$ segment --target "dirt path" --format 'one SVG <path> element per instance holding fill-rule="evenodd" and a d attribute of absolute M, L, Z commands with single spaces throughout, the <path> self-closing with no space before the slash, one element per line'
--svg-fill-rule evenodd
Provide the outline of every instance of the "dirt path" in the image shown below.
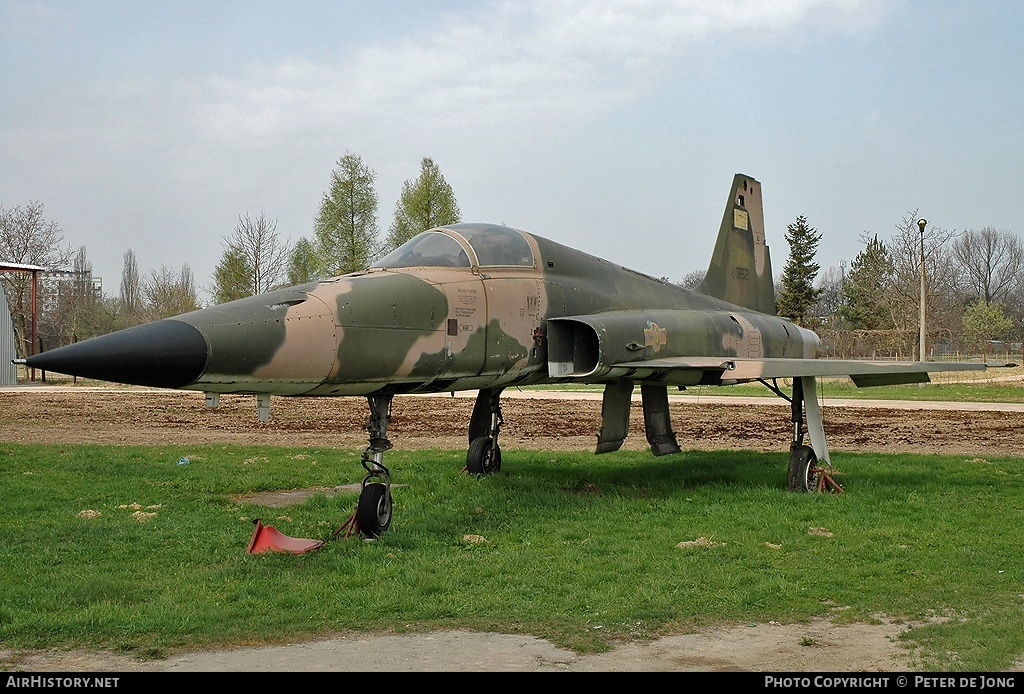
<path fill-rule="evenodd" d="M 443 632 L 420 635 L 351 635 L 281 646 L 184 653 L 160 661 L 142 662 L 113 653 L 36 651 L 16 653 L 0 649 L 0 671 L 49 672 L 230 671 L 234 672 L 365 671 L 692 671 L 875 672 L 910 670 L 913 666 L 895 638 L 911 624 L 838 625 L 821 619 L 805 624 L 733 624 L 695 634 L 674 635 L 651 642 L 629 642 L 604 655 L 579 655 L 532 636 Z M 0 442 L 199 445 L 214 442 L 363 448 L 365 441 L 366 404 L 362 398 L 302 399 L 273 398 L 270 421 L 258 421 L 254 397 L 222 396 L 219 408 L 207 408 L 200 393 L 79 388 L 68 390 L 34 388 L 0 389 Z M 1019 456 L 1024 449 L 1024 411 L 933 409 L 934 405 L 898 409 L 848 403 L 838 407 L 825 403 L 825 422 L 830 447 L 835 451 L 877 450 L 945 454 Z M 790 434 L 789 411 L 785 401 L 763 401 L 674 398 L 671 405 L 673 425 L 682 448 L 786 451 Z M 535 396 L 511 391 L 503 399 L 502 447 L 593 450 L 600 421 L 600 399 L 592 396 Z M 396 447 L 466 447 L 466 426 L 474 403 L 471 396 L 396 397 L 389 432 Z M 623 448 L 646 449 L 642 411 L 636 402 L 631 417 L 631 435 Z"/>
<path fill-rule="evenodd" d="M 879 624 L 836 625 L 818 618 L 806 624 L 761 623 L 728 625 L 700 633 L 668 636 L 655 641 L 632 641 L 603 654 L 577 654 L 534 636 L 451 631 L 414 635 L 347 635 L 287 645 L 197 652 L 173 656 L 164 660 L 143 662 L 113 653 L 39 651 L 22 654 L 0 653 L 0 670 L 13 669 L 25 672 L 315 672 L 324 671 L 377 672 L 644 672 L 690 671 L 721 672 L 886 672 L 912 670 L 907 653 L 896 644 L 897 636 L 911 625 Z"/>

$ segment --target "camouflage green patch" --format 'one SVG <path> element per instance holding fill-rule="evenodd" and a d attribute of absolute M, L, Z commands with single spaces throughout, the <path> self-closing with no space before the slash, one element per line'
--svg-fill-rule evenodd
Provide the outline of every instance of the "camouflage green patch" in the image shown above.
<path fill-rule="evenodd" d="M 413 331 L 430 332 L 437 329 L 448 314 L 448 304 L 444 293 L 434 285 L 410 274 L 404 273 L 385 273 L 351 278 L 351 291 L 339 295 L 337 313 L 340 325 L 347 330 L 350 326 L 378 328 L 399 328 Z"/>
<path fill-rule="evenodd" d="M 516 339 L 503 331 L 499 321 L 493 319 L 488 323 L 486 341 L 487 345 L 484 372 L 498 374 L 506 372 L 519 362 L 526 359 L 529 354 L 529 347 L 525 346 Z"/>
<path fill-rule="evenodd" d="M 338 314 L 343 333 L 337 354 L 341 374 L 356 380 L 390 379 L 396 375 L 418 340 L 438 331 L 448 314 L 448 304 L 444 293 L 431 284 L 404 272 L 352 278 L 352 290 L 338 296 Z M 432 361 L 427 354 L 419 359 L 424 362 L 423 369 L 432 369 L 431 376 L 443 364 L 444 350 L 440 350 Z M 348 382 L 342 375 L 331 382 Z"/>
<path fill-rule="evenodd" d="M 289 289 L 263 295 L 245 298 L 208 309 L 179 316 L 178 320 L 191 324 L 204 334 L 209 344 L 215 346 L 206 369 L 207 373 L 229 375 L 248 375 L 258 368 L 269 363 L 285 339 L 285 318 L 287 308 L 291 303 L 305 301 L 306 293 Z"/>

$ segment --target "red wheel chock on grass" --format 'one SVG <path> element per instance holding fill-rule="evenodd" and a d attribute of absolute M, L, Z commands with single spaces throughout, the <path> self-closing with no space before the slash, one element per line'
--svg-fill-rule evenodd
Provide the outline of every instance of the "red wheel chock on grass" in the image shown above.
<path fill-rule="evenodd" d="M 295 538 L 285 535 L 271 526 L 264 526 L 259 518 L 253 521 L 255 528 L 246 553 L 253 554 L 269 551 L 300 553 L 311 551 L 323 545 L 324 541 L 318 540 Z"/>

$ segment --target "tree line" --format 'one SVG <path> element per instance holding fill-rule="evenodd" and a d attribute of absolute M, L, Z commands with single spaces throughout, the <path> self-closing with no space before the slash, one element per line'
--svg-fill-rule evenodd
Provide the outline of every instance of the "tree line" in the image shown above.
<path fill-rule="evenodd" d="M 1020 353 L 1024 329 L 1024 244 L 1016 234 L 989 226 L 957 232 L 926 222 L 916 210 L 904 216 L 888 239 L 867 233 L 861 235 L 862 249 L 847 267 L 845 262 L 818 277 L 820 267 L 815 261 L 816 249 L 823 236 L 801 216 L 788 226 L 786 237 L 790 252 L 776 289 L 778 312 L 819 333 L 829 356 L 920 359 L 922 280 L 925 315 L 925 359 L 965 355 Z"/>
<path fill-rule="evenodd" d="M 904 216 L 889 239 L 865 232 L 861 238 L 863 249 L 849 262 L 822 273 L 815 256 L 823 235 L 801 214 L 785 230 L 789 254 L 776 284 L 778 313 L 820 333 L 829 357 L 917 358 L 923 263 L 928 359 L 956 352 L 978 354 L 999 345 L 1020 343 L 1024 337 L 1024 245 L 1016 234 L 987 227 L 959 232 L 924 223 L 916 210 Z M 213 303 L 223 303 L 280 287 L 306 283 L 363 269 L 425 229 L 462 220 L 455 194 L 433 159 L 422 157 L 418 177 L 404 182 L 388 231 L 382 235 L 375 173 L 358 155 L 347 153 L 338 159 L 311 226 L 311 234 L 293 242 L 280 236 L 276 221 L 263 212 L 240 214 L 233 232 L 222 239 L 224 249 L 208 291 Z M 31 202 L 24 207 L 0 208 L 0 261 L 68 270 L 43 274 L 37 299 L 39 314 L 37 351 L 201 308 L 197 283 L 187 263 L 177 270 L 163 266 L 141 276 L 133 250 L 126 250 L 118 295 L 107 295 L 94 279 L 84 245 L 75 251 L 65 244 L 59 224 L 45 218 L 41 202 Z M 31 279 L 27 273 L 1 273 L 21 355 L 30 353 Z M 679 284 L 695 288 L 704 277 L 702 269 L 685 275 Z"/>
<path fill-rule="evenodd" d="M 226 250 L 214 273 L 213 301 L 220 303 L 256 294 L 284 285 L 297 285 L 363 269 L 426 229 L 461 221 L 461 213 L 453 190 L 434 161 L 427 157 L 422 158 L 418 178 L 404 182 L 394 213 L 394 218 L 386 236 L 382 240 L 378 219 L 378 196 L 375 189 L 376 173 L 357 155 L 349 153 L 338 159 L 314 220 L 312 236 L 300 238 L 293 246 L 278 237 L 276 221 L 271 221 L 262 213 L 254 219 L 246 215 L 240 218 L 233 235 L 224 240 Z"/>
<path fill-rule="evenodd" d="M 421 158 L 419 176 L 404 183 L 387 234 L 381 239 L 375 173 L 358 155 L 347 153 L 338 159 L 312 225 L 312 234 L 292 243 L 277 232 L 278 222 L 264 212 L 240 214 L 233 232 L 222 239 L 223 253 L 215 269 L 208 293 L 214 303 L 222 303 L 278 288 L 323 279 L 364 268 L 425 229 L 461 221 L 461 214 L 452 187 L 448 184 L 436 163 L 429 157 Z M 164 265 L 142 276 L 132 249 L 125 251 L 119 291 L 115 296 L 105 292 L 93 274 L 85 246 L 72 251 L 57 223 L 45 218 L 42 202 L 33 201 L 24 206 L 0 207 L 0 262 L 51 269 L 37 275 L 37 345 L 31 350 L 32 276 L 29 272 L 1 272 L 0 277 L 11 312 L 19 356 L 202 308 L 199 287 L 187 263 L 177 271 Z"/>

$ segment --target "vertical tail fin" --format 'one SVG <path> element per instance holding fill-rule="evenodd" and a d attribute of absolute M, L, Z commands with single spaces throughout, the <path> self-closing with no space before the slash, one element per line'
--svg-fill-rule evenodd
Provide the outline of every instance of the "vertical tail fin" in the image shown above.
<path fill-rule="evenodd" d="M 703 283 L 697 288 L 700 292 L 742 307 L 769 314 L 776 314 L 774 284 L 768 247 L 765 242 L 763 210 L 760 183 L 750 176 L 736 174 L 725 210 L 712 258 Z"/>

